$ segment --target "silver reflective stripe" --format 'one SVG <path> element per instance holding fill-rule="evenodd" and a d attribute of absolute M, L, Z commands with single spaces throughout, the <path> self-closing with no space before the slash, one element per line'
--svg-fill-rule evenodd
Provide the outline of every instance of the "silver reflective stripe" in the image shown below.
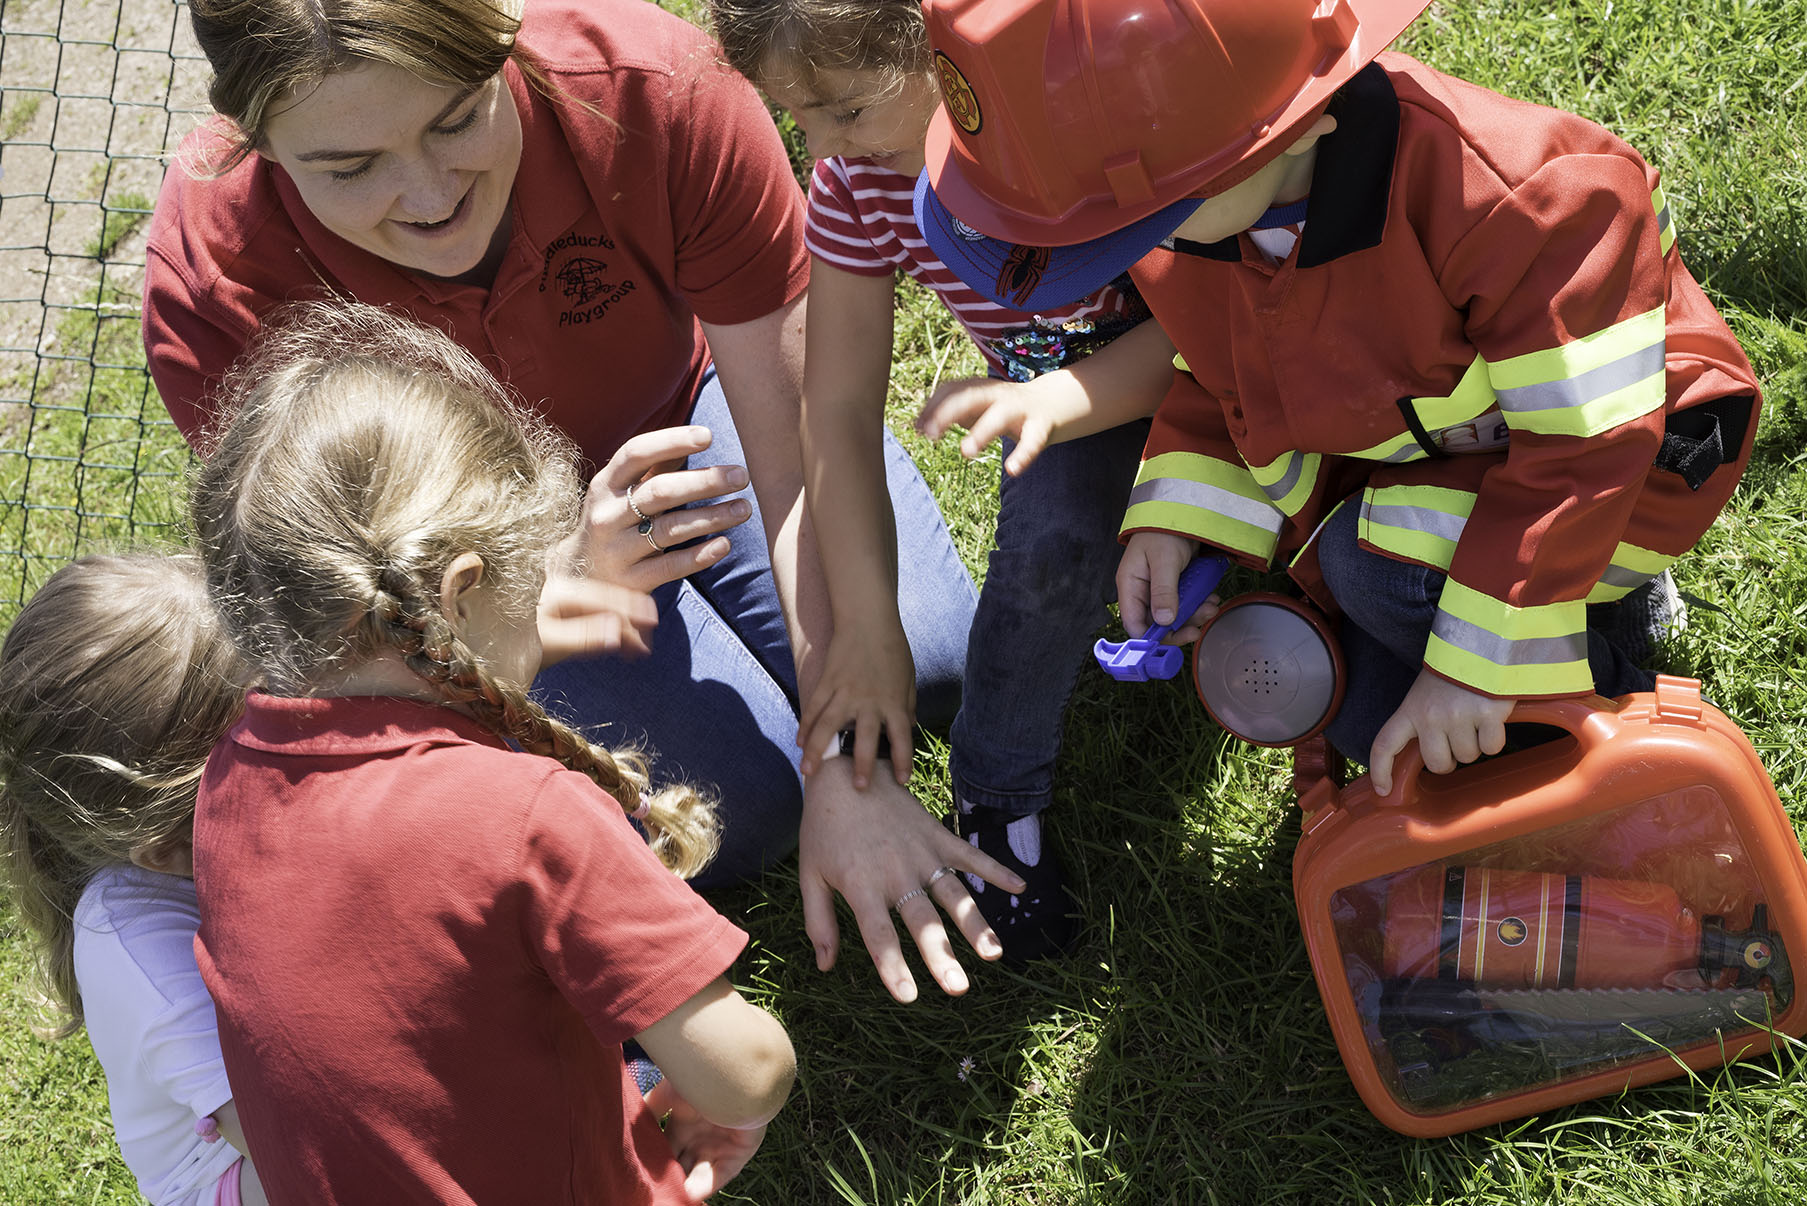
<path fill-rule="evenodd" d="M 1433 623 L 1433 634 L 1450 645 L 1500 666 L 1558 665 L 1587 661 L 1587 641 L 1585 631 L 1563 636 L 1528 638 L 1513 640 L 1440 610 Z"/>
<path fill-rule="evenodd" d="M 1665 345 L 1660 341 L 1576 376 L 1538 384 L 1496 390 L 1501 408 L 1508 412 L 1526 412 L 1578 408 L 1664 371 Z"/>
<path fill-rule="evenodd" d="M 1426 457 L 1430 454 L 1419 445 L 1415 438 L 1385 457 L 1378 458 L 1380 463 L 1393 464 L 1403 463 Z"/>
<path fill-rule="evenodd" d="M 1598 580 L 1601 585 L 1624 588 L 1628 591 L 1636 588 L 1651 580 L 1655 575 L 1621 566 L 1616 564 L 1611 564 Z"/>
<path fill-rule="evenodd" d="M 1288 462 L 1285 472 L 1279 480 L 1268 484 L 1257 483 L 1268 498 L 1278 506 L 1294 488 L 1300 479 L 1302 468 L 1306 458 L 1299 452 L 1285 454 Z"/>
<path fill-rule="evenodd" d="M 1454 543 L 1459 541 L 1466 522 L 1466 517 L 1426 508 L 1397 505 L 1375 505 L 1364 498 L 1362 517 L 1369 523 L 1391 528 L 1427 533 Z"/>
<path fill-rule="evenodd" d="M 1129 508 L 1151 502 L 1173 503 L 1188 506 L 1236 520 L 1272 533 L 1278 533 L 1284 525 L 1284 517 L 1270 505 L 1209 484 L 1178 478 L 1158 478 L 1135 485 L 1129 499 Z"/>

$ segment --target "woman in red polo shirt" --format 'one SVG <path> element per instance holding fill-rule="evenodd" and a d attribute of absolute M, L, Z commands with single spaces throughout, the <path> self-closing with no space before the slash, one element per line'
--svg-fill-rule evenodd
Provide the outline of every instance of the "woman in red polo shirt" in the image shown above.
<path fill-rule="evenodd" d="M 802 839 L 801 871 L 819 964 L 834 961 L 832 890 L 848 897 L 888 986 L 906 1000 L 916 994 L 884 908 L 946 865 L 1017 887 L 1013 876 L 947 831 L 887 777 L 857 788 L 845 758 L 827 760 L 801 790 L 795 741 L 798 686 L 812 684 L 828 644 L 829 608 L 801 495 L 798 403 L 807 266 L 800 194 L 764 106 L 695 27 L 638 0 L 500 0 L 346 0 L 326 7 L 297 0 L 192 0 L 195 33 L 215 72 L 210 97 L 221 118 L 190 137 L 159 198 L 149 240 L 143 327 L 152 375 L 177 425 L 205 452 L 212 390 L 271 308 L 296 298 L 337 296 L 393 306 L 448 333 L 574 439 L 595 472 L 586 509 L 589 576 L 653 592 L 660 614 L 649 657 L 572 658 L 543 672 L 535 686 L 551 707 L 578 723 L 607 724 L 610 744 L 643 740 L 664 778 L 714 785 L 724 803 L 723 854 L 701 885 L 753 874 Z M 904 580 L 898 601 L 917 667 L 924 718 L 952 716 L 975 594 L 924 482 L 894 443 L 888 464 Z M 938 982 L 956 992 L 966 983 L 940 925 L 914 935 Z M 997 944 L 966 898 L 954 912 L 968 939 L 993 956 Z"/>

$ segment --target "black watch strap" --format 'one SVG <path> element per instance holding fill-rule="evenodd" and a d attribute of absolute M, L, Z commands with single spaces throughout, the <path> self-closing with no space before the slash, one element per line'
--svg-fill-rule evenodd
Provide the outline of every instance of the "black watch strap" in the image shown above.
<path fill-rule="evenodd" d="M 856 735 L 855 729 L 851 726 L 838 731 L 838 751 L 843 755 L 853 755 Z M 877 747 L 876 756 L 879 760 L 888 760 L 891 756 L 891 749 L 888 734 L 881 728 Z"/>

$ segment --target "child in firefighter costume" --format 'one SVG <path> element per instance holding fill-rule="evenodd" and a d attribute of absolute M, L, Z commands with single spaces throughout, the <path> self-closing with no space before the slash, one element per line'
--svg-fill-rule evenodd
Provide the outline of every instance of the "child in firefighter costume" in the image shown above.
<path fill-rule="evenodd" d="M 1622 140 L 1581 117 L 1504 98 L 1384 49 L 1426 5 L 1422 0 L 927 0 L 942 96 L 917 197 L 920 224 L 935 252 L 974 286 L 1025 311 L 1066 300 L 1127 267 L 1179 352 L 1124 522 L 1119 591 L 1126 628 L 1172 619 L 1176 575 L 1202 543 L 1255 568 L 1283 563 L 1312 598 L 1339 614 L 1350 685 L 1328 736 L 1388 790 L 1394 755 L 1415 737 L 1432 772 L 1501 750 L 1514 700 L 1650 689 L 1636 643 L 1612 632 L 1667 587 L 1666 568 L 1694 545 L 1726 503 L 1751 453 L 1759 402 L 1752 370 L 1729 330 L 1682 263 L 1659 174 Z"/>

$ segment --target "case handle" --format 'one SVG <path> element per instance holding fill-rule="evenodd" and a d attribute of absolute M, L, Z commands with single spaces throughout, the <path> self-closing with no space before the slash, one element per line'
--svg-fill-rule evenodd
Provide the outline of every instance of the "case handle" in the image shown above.
<path fill-rule="evenodd" d="M 1612 701 L 1598 695 L 1577 698 L 1519 700 L 1507 720 L 1507 724 L 1534 723 L 1558 727 L 1577 739 L 1584 751 L 1603 743 L 1617 730 L 1617 709 Z M 1418 779 L 1425 769 L 1418 743 L 1414 738 L 1395 757 L 1393 789 L 1386 795 L 1375 797 L 1378 804 L 1398 807 L 1416 793 Z M 1458 774 L 1465 768 L 1460 764 L 1451 774 Z"/>

